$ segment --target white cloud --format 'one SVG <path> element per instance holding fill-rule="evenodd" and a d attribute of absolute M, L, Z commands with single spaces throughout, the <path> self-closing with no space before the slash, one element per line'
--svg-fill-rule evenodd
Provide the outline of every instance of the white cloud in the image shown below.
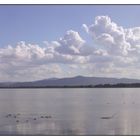
<path fill-rule="evenodd" d="M 110 17 L 106 16 L 97 16 L 95 19 L 95 23 L 89 26 L 88 27 L 88 32 L 92 37 L 95 41 L 97 43 L 98 43 L 107 49 L 109 53 L 111 53 L 119 55 L 126 55 L 130 52 L 129 51 L 133 50 L 133 45 L 136 40 L 134 42 L 134 38 L 130 43 L 130 40 L 128 36 L 132 36 L 130 37 L 131 39 L 135 36 L 133 36 L 134 31 L 136 36 L 137 35 L 139 34 L 139 28 L 134 29 L 136 30 L 130 29 L 126 29 L 121 26 L 119 26 L 115 23 L 111 21 Z M 87 26 L 86 24 L 85 26 Z M 133 43 L 131 43 L 132 41 Z"/>
<path fill-rule="evenodd" d="M 85 24 L 83 24 L 82 27 L 88 34 L 89 31 L 88 26 Z"/>
<path fill-rule="evenodd" d="M 56 51 L 60 52 L 58 53 L 67 54 L 71 54 L 73 55 L 80 54 L 80 48 L 84 45 L 85 41 L 80 37 L 79 33 L 72 30 L 68 30 L 70 31 L 67 31 L 65 35 L 63 36 L 65 37 L 60 38 L 58 42 L 59 43 L 59 47 L 55 49 L 57 50 Z"/>
<path fill-rule="evenodd" d="M 126 77 L 132 76 L 132 73 L 135 73 L 135 75 L 139 75 L 138 70 L 140 67 L 140 27 L 126 28 L 120 26 L 111 20 L 110 16 L 96 16 L 94 23 L 88 26 L 85 24 L 82 25 L 87 34 L 91 36 L 93 40 L 93 44 L 89 44 L 88 40 L 83 39 L 78 32 L 72 30 L 68 30 L 65 35 L 57 40 L 50 42 L 45 41 L 43 45 L 33 44 L 27 43 L 23 41 L 20 42 L 15 46 L 8 45 L 7 47 L 0 48 L 0 79 L 13 81 L 20 80 L 32 80 L 58 76 L 62 77 L 67 74 L 72 75 L 81 74 L 99 76 L 122 76 Z M 131 71 L 135 70 L 135 72 Z"/>
<path fill-rule="evenodd" d="M 136 72 L 139 76 L 137 68 L 138 67 L 140 66 L 139 60 L 140 62 L 140 27 L 125 28 L 113 22 L 109 16 L 97 16 L 95 19 L 94 23 L 90 25 L 83 24 L 83 27 L 88 34 L 90 35 L 96 44 L 98 49 L 94 51 L 93 55 L 90 55 L 89 59 L 92 64 L 94 64 L 90 66 L 93 67 L 95 72 L 95 68 L 98 72 L 103 73 L 103 74 L 108 72 L 111 74 L 118 72 L 118 76 L 120 74 L 122 77 L 122 73 L 127 76 L 130 74 L 132 77 L 132 67 Z"/>
<path fill-rule="evenodd" d="M 104 33 L 103 34 L 97 37 L 96 40 L 102 44 L 103 44 L 107 46 L 107 45 L 111 46 L 114 45 L 114 39 L 110 34 Z"/>
<path fill-rule="evenodd" d="M 108 56 L 108 55 L 107 51 L 102 49 L 97 49 L 99 50 L 95 50 L 94 53 L 95 55 L 104 56 Z"/>
<path fill-rule="evenodd" d="M 25 79 L 29 80 L 43 77 L 47 77 L 53 73 L 54 75 L 55 71 L 59 75 L 61 67 L 59 64 L 80 64 L 87 63 L 88 59 L 88 57 L 83 55 L 84 52 L 80 50 L 81 48 L 85 47 L 84 44 L 85 42 L 80 36 L 77 32 L 71 30 L 66 32 L 66 34 L 62 38 L 57 41 L 48 42 L 44 42 L 44 45 L 41 46 L 37 44 L 28 44 L 23 41 L 19 42 L 16 46 L 12 46 L 10 45 L 6 47 L 2 48 L 0 48 L 0 62 L 1 64 L 0 73 L 3 73 L 3 75 L 0 75 L 1 80 L 12 79 L 25 80 Z M 52 66 L 50 65 L 57 65 L 57 67 Z"/>

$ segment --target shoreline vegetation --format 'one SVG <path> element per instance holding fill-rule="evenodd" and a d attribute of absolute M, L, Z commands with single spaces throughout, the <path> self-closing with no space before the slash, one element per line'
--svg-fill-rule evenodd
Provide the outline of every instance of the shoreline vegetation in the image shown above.
<path fill-rule="evenodd" d="M 21 86 L 0 86 L 0 88 L 140 88 L 140 83 L 120 83 L 116 84 L 105 84 L 91 85 L 77 85 L 73 86 L 75 85 L 69 86 L 64 86 L 66 85 L 62 86 L 54 86 L 56 85 L 52 86 L 23 86 L 25 85 Z"/>

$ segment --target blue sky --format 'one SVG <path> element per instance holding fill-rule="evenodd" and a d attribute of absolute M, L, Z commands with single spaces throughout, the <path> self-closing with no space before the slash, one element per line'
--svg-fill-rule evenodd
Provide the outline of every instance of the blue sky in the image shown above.
<path fill-rule="evenodd" d="M 138 78 L 140 75 L 139 71 L 140 67 L 140 20 L 139 16 L 140 10 L 140 5 L 0 5 L 0 77 L 0 81 L 28 81 L 54 77 L 70 77 L 79 75 L 92 76 L 115 77 L 119 77 Z M 44 41 L 48 42 L 45 45 Z"/>
<path fill-rule="evenodd" d="M 120 5 L 117 6 L 113 5 L 108 6 L 104 5 L 99 6 L 97 5 L 61 5 L 39 5 L 41 6 L 29 5 L 6 6 L 1 5 L 0 8 L 0 37 L 1 35 L 0 42 L 0 46 L 2 47 L 8 44 L 14 44 L 22 40 L 26 41 L 27 42 L 39 43 L 45 40 L 50 40 L 48 41 L 56 40 L 64 34 L 67 30 L 71 29 L 76 30 L 81 33 L 81 36 L 86 37 L 81 27 L 83 23 L 89 24 L 93 22 L 95 17 L 99 15 L 106 15 L 110 16 L 112 20 L 116 22 L 120 25 L 126 27 L 140 26 L 140 20 L 137 16 L 140 12 L 140 6 L 136 6 Z"/>

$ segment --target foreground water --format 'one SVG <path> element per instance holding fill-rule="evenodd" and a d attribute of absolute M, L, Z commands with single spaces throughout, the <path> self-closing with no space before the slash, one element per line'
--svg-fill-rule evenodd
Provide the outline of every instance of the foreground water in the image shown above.
<path fill-rule="evenodd" d="M 140 88 L 103 88 L 99 89 L 91 88 L 65 88 L 58 88 L 54 89 L 0 89 L 0 135 L 140 135 Z"/>

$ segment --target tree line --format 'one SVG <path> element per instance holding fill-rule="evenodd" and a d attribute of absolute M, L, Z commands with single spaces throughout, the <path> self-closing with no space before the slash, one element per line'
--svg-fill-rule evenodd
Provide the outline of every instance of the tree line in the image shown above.
<path fill-rule="evenodd" d="M 11 85 L 7 86 L 8 85 L 1 85 L 0 88 L 140 88 L 140 83 L 119 83 L 115 84 L 105 84 L 91 85 L 70 85 L 56 86 L 58 85 L 50 86 L 29 86 L 25 85 L 27 86 L 21 85 L 16 85 L 18 86 L 14 85 L 15 86 Z"/>

